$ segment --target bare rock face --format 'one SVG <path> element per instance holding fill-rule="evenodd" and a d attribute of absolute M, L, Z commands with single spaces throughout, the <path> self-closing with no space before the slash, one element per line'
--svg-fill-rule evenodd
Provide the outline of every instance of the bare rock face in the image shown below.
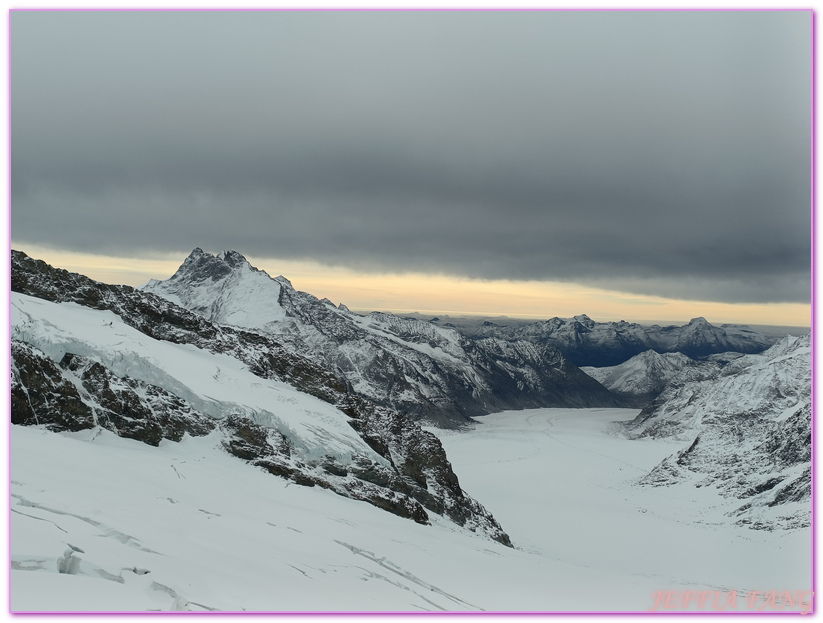
<path fill-rule="evenodd" d="M 270 472 L 304 486 L 319 486 L 351 498 L 361 500 L 405 518 L 411 519 L 422 524 L 429 524 L 429 518 L 423 507 L 409 495 L 411 487 L 398 486 L 396 473 L 361 456 L 357 457 L 347 466 L 340 465 L 330 456 L 320 463 L 308 464 L 292 457 L 287 440 L 275 431 L 264 428 L 241 416 L 231 416 L 220 424 L 227 437 L 223 444 L 228 452 Z"/>
<path fill-rule="evenodd" d="M 12 363 L 11 368 L 11 424 L 28 425 L 41 425 L 51 431 L 77 431 L 93 428 L 96 424 L 94 413 L 81 397 L 76 386 L 64 376 L 63 371 L 40 351 L 25 343 L 13 340 L 11 344 Z"/>
<path fill-rule="evenodd" d="M 217 324 L 164 299 L 126 286 L 109 286 L 12 252 L 12 291 L 54 302 L 72 302 L 92 309 L 112 311 L 128 325 L 155 340 L 192 345 L 209 352 L 230 356 L 244 363 L 252 374 L 263 379 L 282 381 L 311 396 L 331 404 L 348 417 L 352 428 L 384 461 L 380 463 L 366 456 L 355 456 L 345 464 L 330 456 L 309 460 L 301 459 L 291 449 L 293 441 L 278 431 L 256 424 L 243 413 L 216 420 L 199 412 L 174 393 L 138 380 L 116 375 L 99 361 L 69 353 L 56 362 L 30 344 L 15 339 L 12 345 L 12 424 L 39 425 L 54 431 L 76 431 L 98 427 L 156 446 L 164 439 L 177 442 L 185 435 L 204 435 L 217 431 L 225 451 L 274 475 L 304 486 L 319 486 L 423 524 L 430 523 L 429 512 L 439 514 L 462 526 L 509 546 L 511 541 L 489 512 L 463 492 L 438 439 L 411 420 L 390 409 L 377 406 L 353 392 L 346 379 L 314 361 L 291 351 L 267 334 Z M 212 279 L 212 273 L 203 273 L 202 279 Z"/>
<path fill-rule="evenodd" d="M 80 379 L 83 388 L 98 408 L 97 418 L 100 425 L 113 431 L 122 437 L 136 439 L 155 446 L 159 445 L 160 440 L 180 441 L 185 434 L 196 436 L 206 435 L 214 429 L 214 423 L 207 417 L 195 410 L 182 399 L 158 387 L 129 378 L 118 377 L 98 362 L 68 353 L 60 362 L 60 366 Z"/>
<path fill-rule="evenodd" d="M 43 425 L 54 432 L 86 430 L 99 426 L 122 437 L 135 439 L 156 447 L 161 440 L 180 441 L 186 433 L 196 437 L 207 434 L 216 427 L 212 420 L 191 408 L 185 401 L 162 389 L 133 379 L 117 377 L 99 363 L 73 354 L 67 354 L 57 365 L 37 349 L 23 342 L 12 340 L 12 376 L 13 400 L 11 413 L 12 423 L 26 425 Z"/>

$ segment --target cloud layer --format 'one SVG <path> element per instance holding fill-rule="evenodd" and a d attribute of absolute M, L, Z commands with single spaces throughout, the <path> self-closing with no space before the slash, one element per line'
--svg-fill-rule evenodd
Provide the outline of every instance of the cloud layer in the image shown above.
<path fill-rule="evenodd" d="M 810 288 L 811 12 L 445 12 L 12 12 L 11 25 L 12 183 L 12 239 L 81 251 L 120 254 L 234 248 L 249 255 L 316 260 L 366 270 L 421 271 L 489 278 L 570 280 L 664 296 L 733 302 L 808 301 Z"/>

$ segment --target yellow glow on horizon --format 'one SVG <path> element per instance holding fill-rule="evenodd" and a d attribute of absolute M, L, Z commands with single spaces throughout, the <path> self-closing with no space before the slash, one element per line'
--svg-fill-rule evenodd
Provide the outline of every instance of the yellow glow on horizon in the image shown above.
<path fill-rule="evenodd" d="M 283 275 L 291 281 L 295 288 L 346 306 L 353 310 L 448 315 L 477 315 L 545 319 L 555 316 L 566 317 L 584 313 L 597 321 L 620 320 L 680 324 L 701 315 L 713 324 L 732 323 L 768 325 L 811 326 L 811 306 L 807 304 L 777 303 L 773 304 L 734 304 L 678 300 L 613 291 L 570 282 L 483 280 L 415 273 L 403 274 L 368 274 L 341 267 L 329 267 L 315 262 L 262 258 L 247 256 L 250 263 L 274 276 Z M 174 254 L 159 255 L 152 259 L 103 256 L 60 251 L 29 245 L 18 250 L 52 265 L 107 283 L 141 286 L 151 279 L 168 279 L 176 270 L 185 258 Z"/>

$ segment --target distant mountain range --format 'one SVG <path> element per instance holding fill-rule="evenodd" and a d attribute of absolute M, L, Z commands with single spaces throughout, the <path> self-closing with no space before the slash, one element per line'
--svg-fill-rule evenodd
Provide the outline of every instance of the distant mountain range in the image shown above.
<path fill-rule="evenodd" d="M 467 334 L 474 339 L 493 337 L 511 340 L 524 340 L 537 344 L 550 344 L 556 348 L 571 362 L 578 366 L 589 366 L 600 367 L 617 365 L 649 349 L 658 353 L 671 353 L 678 352 L 693 358 L 731 351 L 742 353 L 758 353 L 772 345 L 778 339 L 756 331 L 744 325 L 724 324 L 718 327 L 711 324 L 701 317 L 693 319 L 687 324 L 679 327 L 654 325 L 647 327 L 624 321 L 598 323 L 584 314 L 567 319 L 554 317 L 548 320 L 517 326 L 499 325 L 488 321 Z"/>
<path fill-rule="evenodd" d="M 611 407 L 623 404 L 606 389 L 567 360 L 551 343 L 488 336 L 472 339 L 451 328 L 380 312 L 362 316 L 293 288 L 290 282 L 281 276 L 274 278 L 250 265 L 242 255 L 232 250 L 213 255 L 195 248 L 169 280 L 149 282 L 142 290 L 162 297 L 216 323 L 251 329 L 273 337 L 292 352 L 298 352 L 347 379 L 356 393 L 373 402 L 399 411 L 409 417 L 448 427 L 465 425 L 470 417 L 501 410 L 541 407 Z"/>

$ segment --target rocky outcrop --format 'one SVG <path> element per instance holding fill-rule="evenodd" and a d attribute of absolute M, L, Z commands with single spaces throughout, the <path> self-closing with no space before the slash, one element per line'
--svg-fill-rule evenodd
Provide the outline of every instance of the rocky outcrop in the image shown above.
<path fill-rule="evenodd" d="M 41 425 L 52 431 L 76 431 L 100 427 L 111 431 L 119 436 L 138 440 L 153 446 L 158 446 L 161 440 L 180 441 L 184 435 L 201 436 L 213 431 L 215 425 L 209 418 L 193 409 L 183 400 L 161 388 L 129 378 L 119 378 L 98 362 L 68 353 L 57 365 L 34 346 L 12 339 L 11 349 L 12 359 L 12 399 L 11 420 L 13 424 L 30 425 Z"/>
<path fill-rule="evenodd" d="M 97 423 L 91 408 L 84 401 L 74 383 L 64 376 L 64 371 L 37 349 L 23 342 L 11 340 L 11 423 L 21 425 L 39 425 L 53 431 L 77 431 L 93 428 Z"/>

